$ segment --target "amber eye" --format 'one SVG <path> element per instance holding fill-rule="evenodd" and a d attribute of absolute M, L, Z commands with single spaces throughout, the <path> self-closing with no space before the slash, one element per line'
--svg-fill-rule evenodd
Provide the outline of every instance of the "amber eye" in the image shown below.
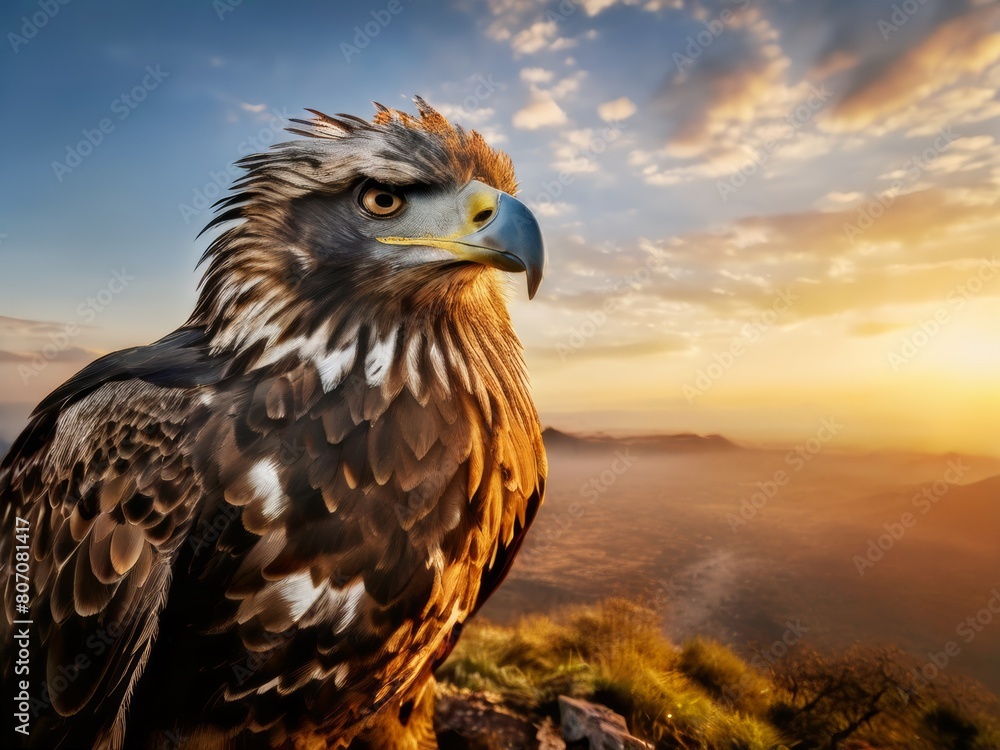
<path fill-rule="evenodd" d="M 370 214 L 377 217 L 389 217 L 401 211 L 406 204 L 404 197 L 380 185 L 371 185 L 362 189 L 359 198 L 360 205 Z"/>

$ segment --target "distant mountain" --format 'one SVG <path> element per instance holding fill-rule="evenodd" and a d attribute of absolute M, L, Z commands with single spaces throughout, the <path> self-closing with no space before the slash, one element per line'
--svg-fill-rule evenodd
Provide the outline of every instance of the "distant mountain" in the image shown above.
<path fill-rule="evenodd" d="M 995 549 L 997 541 L 1000 537 L 1000 475 L 973 483 L 950 487 L 946 493 L 937 498 L 931 491 L 929 500 L 924 494 L 911 503 L 917 523 L 913 531 L 918 535 L 942 536 L 965 544 L 978 543 L 989 549 Z M 928 521 L 920 521 L 926 515 Z"/>
<path fill-rule="evenodd" d="M 586 438 L 566 433 L 551 427 L 544 429 L 542 434 L 543 440 L 547 449 L 568 448 L 588 448 L 602 445 L 592 438 Z"/>
<path fill-rule="evenodd" d="M 716 434 L 704 436 L 689 433 L 624 437 L 615 437 L 604 435 L 578 435 L 567 433 L 550 427 L 543 430 L 543 439 L 547 448 L 552 451 L 561 450 L 586 451 L 597 450 L 604 451 L 613 448 L 629 447 L 644 452 L 679 452 L 702 451 L 741 450 L 738 446 L 722 436 Z"/>
<path fill-rule="evenodd" d="M 628 443 L 639 448 L 664 449 L 676 451 L 689 450 L 740 450 L 739 446 L 719 434 L 712 434 L 705 436 L 689 433 L 679 433 L 681 434 L 667 435 L 643 436 L 626 439 Z"/>

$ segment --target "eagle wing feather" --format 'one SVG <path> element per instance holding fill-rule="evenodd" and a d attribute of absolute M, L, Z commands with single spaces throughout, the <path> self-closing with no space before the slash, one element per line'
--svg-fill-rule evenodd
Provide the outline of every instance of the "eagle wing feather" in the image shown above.
<path fill-rule="evenodd" d="M 4 533 L 0 543 L 1 575 L 9 614 L 0 620 L 2 642 L 10 642 L 17 578 L 12 569 L 15 517 L 26 520 L 33 543 L 29 568 L 31 613 L 13 616 L 30 620 L 34 654 L 45 653 L 44 666 L 36 660 L 32 666 L 33 710 L 50 706 L 66 720 L 37 728 L 36 741 L 53 745 L 65 736 L 79 732 L 121 739 L 129 699 L 156 640 L 158 617 L 167 599 L 173 562 L 203 491 L 181 442 L 186 439 L 179 428 L 194 431 L 207 412 L 185 390 L 165 388 L 138 379 L 116 380 L 92 388 L 88 380 L 85 393 L 74 398 L 66 391 L 53 424 L 39 429 L 38 421 L 51 419 L 45 411 L 35 415 L 35 436 L 45 432 L 43 444 L 9 454 L 0 473 Z M 4 681 L 13 677 L 12 652 L 5 650 Z"/>

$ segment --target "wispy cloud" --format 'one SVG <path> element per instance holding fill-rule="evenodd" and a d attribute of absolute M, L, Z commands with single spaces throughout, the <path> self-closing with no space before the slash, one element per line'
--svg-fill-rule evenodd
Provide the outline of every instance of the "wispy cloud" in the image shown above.
<path fill-rule="evenodd" d="M 935 94 L 966 76 L 981 73 L 1000 62 L 1000 33 L 992 32 L 1000 20 L 1000 6 L 994 5 L 971 10 L 946 22 L 929 32 L 925 38 L 883 66 L 878 75 L 857 75 L 851 91 L 839 103 L 833 113 L 830 126 L 842 130 L 862 130 L 899 113 L 908 112 L 911 126 L 919 123 L 920 104 Z M 967 107 L 951 112 L 956 116 Z"/>
<path fill-rule="evenodd" d="M 43 321 L 24 319 L 5 316 L 0 316 L 0 335 L 33 336 L 43 336 L 50 333 L 62 332 L 65 328 L 65 324 Z"/>
<path fill-rule="evenodd" d="M 43 354 L 33 351 L 12 351 L 0 350 L 0 364 L 9 364 L 30 363 L 37 359 L 42 359 L 49 362 L 88 362 L 100 356 L 100 352 L 90 350 L 80 347 L 71 346 L 49 353 Z"/>

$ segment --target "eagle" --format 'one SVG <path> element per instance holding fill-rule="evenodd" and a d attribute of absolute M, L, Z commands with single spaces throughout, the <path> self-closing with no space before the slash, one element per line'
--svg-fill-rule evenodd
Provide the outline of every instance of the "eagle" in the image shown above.
<path fill-rule="evenodd" d="M 520 343 L 507 310 L 508 274 L 525 273 L 529 298 L 541 283 L 545 251 L 538 222 L 516 194 L 513 161 L 417 98 L 415 115 L 377 104 L 373 120 L 314 111 L 288 129 L 299 137 L 236 162 L 243 170 L 206 228 L 217 232 L 202 259 L 205 268 L 195 309 L 184 325 L 155 343 L 112 353 L 92 363 L 42 401 L 0 465 L 0 572 L 6 604 L 0 626 L 4 696 L 15 697 L 15 741 L 32 748 L 433 748 L 434 669 L 449 655 L 462 629 L 506 576 L 543 499 L 547 460 Z"/>

